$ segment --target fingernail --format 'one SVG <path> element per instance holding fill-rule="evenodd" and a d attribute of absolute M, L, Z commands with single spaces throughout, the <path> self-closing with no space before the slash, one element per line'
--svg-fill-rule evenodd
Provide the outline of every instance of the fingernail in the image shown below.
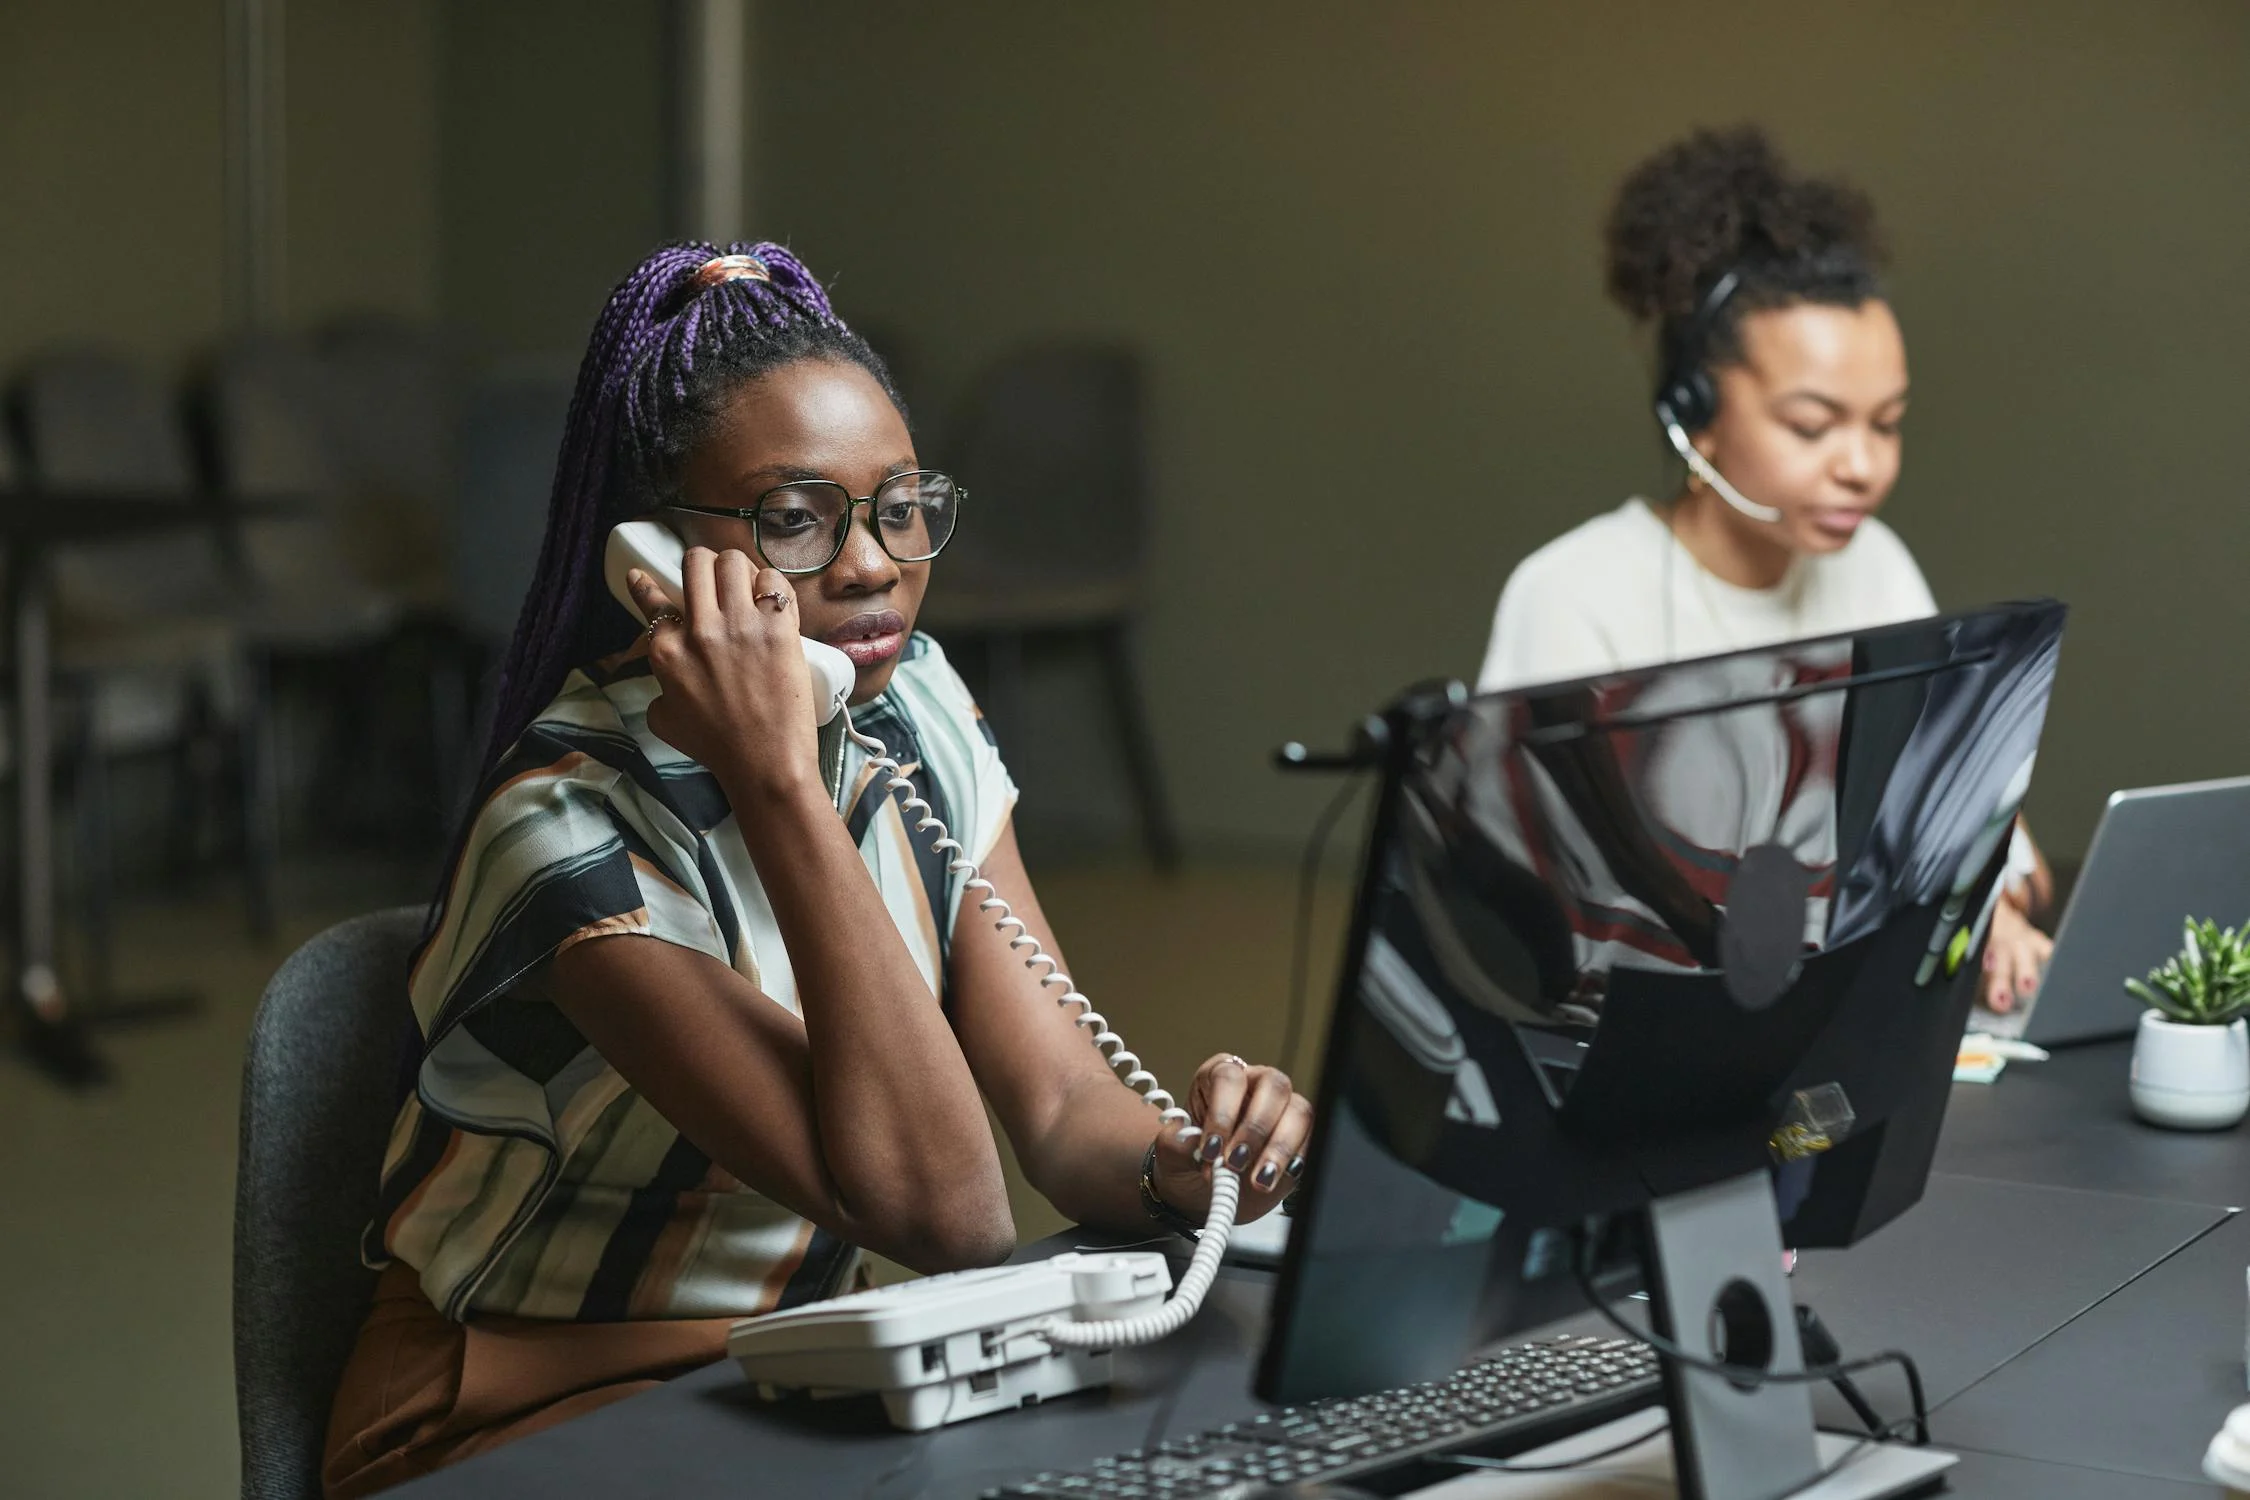
<path fill-rule="evenodd" d="M 1246 1168 L 1250 1159 L 1251 1149 L 1247 1143 L 1239 1143 L 1228 1156 L 1228 1166 L 1238 1172 Z"/>
<path fill-rule="evenodd" d="M 1279 1169 L 1275 1163 L 1269 1160 L 1261 1165 L 1254 1178 L 1255 1185 L 1263 1191 L 1272 1188 L 1277 1180 Z"/>
<path fill-rule="evenodd" d="M 1301 1177 L 1305 1164 L 1305 1159 L 1301 1154 L 1291 1157 L 1284 1170 L 1293 1178 Z"/>
<path fill-rule="evenodd" d="M 1217 1160 L 1224 1149 L 1224 1141 L 1221 1135 L 1214 1131 L 1206 1137 L 1200 1154 L 1202 1159 L 1208 1162 Z"/>

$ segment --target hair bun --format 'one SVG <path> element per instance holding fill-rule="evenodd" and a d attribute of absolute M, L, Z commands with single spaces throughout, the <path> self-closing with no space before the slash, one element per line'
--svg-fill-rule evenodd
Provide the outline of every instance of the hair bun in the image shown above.
<path fill-rule="evenodd" d="M 770 282 L 771 276 L 763 261 L 750 253 L 730 253 L 713 257 L 696 270 L 692 278 L 694 289 L 699 292 L 726 281 L 747 279 Z"/>
<path fill-rule="evenodd" d="M 1646 158 L 1621 183 L 1604 230 L 1607 293 L 1637 322 L 1692 317 L 1706 289 L 1730 269 L 1741 269 L 1751 284 L 1765 283 L 1778 292 L 1817 296 L 1830 280 L 1868 287 L 1882 258 L 1872 203 L 1862 191 L 1839 179 L 1796 176 L 1761 127 L 1746 124 L 1722 131 L 1699 130 Z"/>

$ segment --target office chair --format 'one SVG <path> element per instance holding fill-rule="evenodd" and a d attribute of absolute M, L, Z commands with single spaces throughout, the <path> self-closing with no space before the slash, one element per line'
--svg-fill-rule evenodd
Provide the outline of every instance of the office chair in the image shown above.
<path fill-rule="evenodd" d="M 334 435 L 348 400 L 334 373 L 310 348 L 291 338 L 263 334 L 231 341 L 216 352 L 199 398 L 201 425 L 218 488 L 227 495 L 293 502 L 284 514 L 243 519 L 233 528 L 254 592 L 245 608 L 245 626 L 259 646 L 295 654 L 342 655 L 379 640 L 392 628 L 401 610 L 389 591 L 368 581 L 361 562 L 365 540 L 345 533 L 350 494 Z"/>
<path fill-rule="evenodd" d="M 985 651 L 987 707 L 1002 738 L 1023 725 L 1019 681 L 1024 647 L 1040 637 L 1091 644 L 1099 664 L 1137 809 L 1142 842 L 1160 870 L 1176 866 L 1178 850 L 1132 653 L 1132 631 L 1140 610 L 1149 529 L 1142 370 L 1136 355 L 1115 348 L 1059 343 L 1020 352 L 997 363 L 978 381 L 961 418 L 942 446 L 968 493 L 960 531 L 935 571 L 920 623 L 943 641 L 976 639 Z"/>
<path fill-rule="evenodd" d="M 400 599 L 415 618 L 449 621 L 455 608 L 446 565 L 458 478 L 458 418 L 463 393 L 455 362 L 440 335 L 401 320 L 368 316 L 337 323 L 322 332 L 315 347 L 334 398 L 329 426 L 336 469 L 349 498 L 344 524 L 368 579 Z"/>
<path fill-rule="evenodd" d="M 235 1212 L 233 1317 L 243 1500 L 318 1500 L 324 1436 L 333 1397 L 372 1298 L 375 1275 L 359 1262 L 359 1239 L 375 1208 L 382 1159 L 419 1036 L 406 997 L 408 962 L 425 916 L 422 907 L 402 907 L 350 919 L 314 937 L 287 960 L 267 985 L 253 1022 L 244 1063 Z"/>
<path fill-rule="evenodd" d="M 224 763 L 233 771 L 252 929 L 261 935 L 271 931 L 274 807 L 262 693 L 245 649 L 237 578 L 227 564 L 214 510 L 206 523 L 133 538 L 60 546 L 49 555 L 57 672 L 86 685 L 91 741 L 99 754 L 121 754 L 163 743 L 173 747 L 178 771 L 176 837 L 191 847 L 205 809 L 221 800 L 196 787 L 205 766 Z M 185 432 L 167 392 L 133 365 L 97 350 L 55 353 L 29 364 L 15 395 L 29 478 L 10 503 L 63 506 L 82 493 L 119 493 L 175 502 L 185 509 L 209 511 L 211 498 L 199 489 Z"/>

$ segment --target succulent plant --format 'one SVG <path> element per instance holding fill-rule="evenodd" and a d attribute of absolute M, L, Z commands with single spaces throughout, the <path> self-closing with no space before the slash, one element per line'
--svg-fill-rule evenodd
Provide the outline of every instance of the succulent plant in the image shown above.
<path fill-rule="evenodd" d="M 2149 973 L 2146 980 L 2126 979 L 2126 991 L 2172 1021 L 2196 1025 L 2222 1026 L 2250 1010 L 2250 921 L 2239 928 L 2220 929 L 2214 921 L 2186 919 L 2180 952 Z"/>

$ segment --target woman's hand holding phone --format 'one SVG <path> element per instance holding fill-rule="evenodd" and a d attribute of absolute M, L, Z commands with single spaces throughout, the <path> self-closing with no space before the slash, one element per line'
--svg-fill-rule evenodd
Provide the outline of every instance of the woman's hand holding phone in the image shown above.
<path fill-rule="evenodd" d="M 1209 1208 L 1211 1164 L 1224 1161 L 1243 1177 L 1237 1221 L 1250 1222 L 1268 1212 L 1297 1187 L 1311 1130 L 1311 1100 L 1294 1092 L 1290 1079 L 1278 1068 L 1250 1064 L 1231 1053 L 1210 1057 L 1199 1069 L 1184 1104 L 1199 1127 L 1166 1127 L 1159 1136 L 1153 1180 L 1160 1200 L 1177 1211 L 1199 1218 Z"/>
<path fill-rule="evenodd" d="M 627 584 L 651 625 L 647 644 L 651 667 L 663 691 L 647 714 L 651 733 L 716 773 L 727 786 L 781 797 L 820 785 L 812 689 L 802 646 L 794 589 L 785 575 L 757 565 L 743 552 L 690 547 L 682 560 L 682 598 L 675 604 L 645 571 L 634 569 Z"/>

